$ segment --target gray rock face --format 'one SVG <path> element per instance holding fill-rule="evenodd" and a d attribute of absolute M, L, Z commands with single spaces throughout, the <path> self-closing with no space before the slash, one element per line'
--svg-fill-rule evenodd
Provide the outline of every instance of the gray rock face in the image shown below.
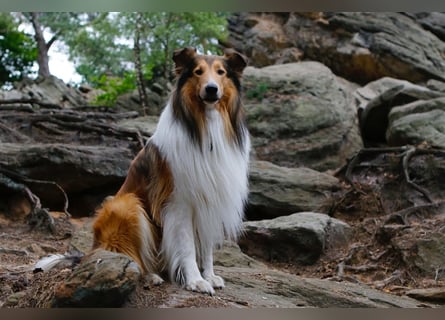
<path fill-rule="evenodd" d="M 117 125 L 120 127 L 128 129 L 135 129 L 145 133 L 150 136 L 153 134 L 156 128 L 159 118 L 158 116 L 141 116 L 143 117 L 139 117 L 132 119 L 126 119 L 118 122 Z"/>
<path fill-rule="evenodd" d="M 388 142 L 392 145 L 398 145 L 408 143 L 415 144 L 424 140 L 429 142 L 434 141 L 436 137 L 432 137 L 431 131 L 428 136 L 422 137 L 422 134 L 427 132 L 418 132 L 413 134 L 413 139 L 411 140 L 402 132 L 409 129 L 408 127 L 412 125 L 412 131 L 417 131 L 419 127 L 418 122 L 420 121 L 425 130 L 429 131 L 427 121 L 422 121 L 440 115 L 442 109 L 444 93 L 440 91 L 432 90 L 426 87 L 414 84 L 404 80 L 395 79 L 386 77 L 372 82 L 363 87 L 356 90 L 355 95 L 358 101 L 359 116 L 361 132 L 364 140 L 371 142 Z M 441 123 L 438 118 L 439 122 L 433 121 L 433 126 L 441 131 Z M 416 117 L 411 116 L 402 120 L 405 115 L 418 113 Z M 432 115 L 428 112 L 434 111 Z"/>
<path fill-rule="evenodd" d="M 217 266 L 216 271 L 223 276 L 226 281 L 227 287 L 221 292 L 225 297 L 249 307 L 274 307 L 289 308 L 306 307 L 329 308 L 389 308 L 393 307 L 408 308 L 416 308 L 426 305 L 408 297 L 392 295 L 373 289 L 368 286 L 346 282 L 339 282 L 322 279 L 301 277 L 283 272 L 265 268 L 231 268 L 223 269 Z"/>
<path fill-rule="evenodd" d="M 445 94 L 444 97 L 428 100 L 422 100 L 393 108 L 389 114 L 389 122 L 386 137 L 388 144 L 393 145 L 418 144 L 424 142 L 436 147 L 445 147 Z"/>
<path fill-rule="evenodd" d="M 410 297 L 414 298 L 418 300 L 434 302 L 442 303 L 445 302 L 445 288 L 443 287 L 439 287 L 435 288 L 419 289 L 414 289 L 410 290 L 405 294 L 409 297 Z"/>
<path fill-rule="evenodd" d="M 290 214 L 299 211 L 316 211 L 321 209 L 325 200 L 328 198 L 331 193 L 339 189 L 339 180 L 329 174 L 321 173 L 311 169 L 302 167 L 298 168 L 287 168 L 278 166 L 266 161 L 252 161 L 250 165 L 249 180 L 249 195 L 247 211 L 247 217 L 251 219 L 267 219 Z"/>
<path fill-rule="evenodd" d="M 162 293 L 162 299 L 151 303 L 149 307 L 178 307 L 202 305 L 211 307 L 218 300 L 218 307 L 243 308 L 274 308 L 329 307 L 350 308 L 354 307 L 369 308 L 387 308 L 391 307 L 414 308 L 424 306 L 435 306 L 419 302 L 410 298 L 388 294 L 371 288 L 367 285 L 333 281 L 326 279 L 305 278 L 270 268 L 265 265 L 246 256 L 236 247 L 238 246 L 227 246 L 215 253 L 215 272 L 225 278 L 226 288 L 216 292 L 216 297 L 208 297 L 189 292 L 169 283 L 164 283 L 159 289 Z M 150 292 L 139 291 L 131 295 L 129 300 L 123 307 L 142 307 L 136 303 L 144 300 L 144 294 L 150 294 Z"/>
<path fill-rule="evenodd" d="M 359 135 L 355 109 L 350 89 L 331 72 L 328 68 L 317 62 L 304 62 L 270 66 L 259 69 L 251 67 L 246 68 L 244 72 L 244 85 L 247 98 L 257 92 L 263 90 L 266 96 L 261 99 L 246 101 L 247 122 L 253 138 L 253 146 L 259 160 L 266 160 L 284 166 L 292 167 L 299 166 L 306 166 L 320 171 L 337 168 L 344 164 L 345 159 L 357 151 L 362 145 L 361 139 Z"/>
<path fill-rule="evenodd" d="M 351 229 L 349 225 L 337 219 L 328 216 L 324 214 L 308 212 L 302 212 L 269 220 L 253 221 L 244 222 L 245 235 L 240 241 L 240 246 L 243 251 L 252 256 L 256 256 L 269 261 L 294 262 L 305 265 L 312 264 L 317 261 L 320 256 L 326 249 L 346 244 L 351 234 Z"/>
<path fill-rule="evenodd" d="M 442 13 L 420 15 L 391 12 L 338 12 L 332 13 L 311 12 L 307 13 L 240 13 L 232 16 L 229 20 L 229 28 L 230 32 L 229 43 L 252 58 L 257 67 L 278 63 L 298 61 L 302 59 L 322 62 L 337 74 L 351 81 L 365 83 L 386 76 L 404 79 L 414 82 L 425 81 L 432 78 L 445 80 L 445 66 L 443 34 L 444 17 Z M 286 55 L 284 62 L 281 54 L 285 48 L 300 54 Z"/>
<path fill-rule="evenodd" d="M 85 105 L 86 101 L 82 94 L 79 90 L 72 87 L 64 83 L 61 79 L 60 79 L 53 76 L 46 78 L 42 81 L 25 80 L 18 84 L 16 88 L 10 91 L 5 91 L 0 94 L 0 99 L 35 99 L 49 104 L 53 104 L 70 107 L 74 106 Z"/>
<path fill-rule="evenodd" d="M 115 188 L 121 184 L 125 178 L 133 155 L 130 150 L 116 147 L 94 146 L 82 146 L 59 144 L 29 144 L 3 143 L 0 147 L 0 166 L 7 168 L 14 168 L 19 173 L 32 179 L 50 180 L 55 182 L 63 188 L 66 193 L 70 195 L 70 202 L 69 211 L 73 214 L 79 214 L 84 215 L 94 211 L 95 207 L 102 201 L 104 197 L 115 192 Z M 59 189 L 53 184 L 34 187 L 34 192 L 38 195 L 44 205 L 53 208 L 63 208 L 64 197 Z M 87 190 L 96 189 L 102 191 L 91 196 Z M 82 192 L 86 193 L 82 198 Z"/>
<path fill-rule="evenodd" d="M 424 29 L 428 30 L 434 34 L 443 41 L 445 41 L 445 13 L 441 12 L 420 12 L 412 14 L 406 13 L 408 15 L 413 17 Z"/>
<path fill-rule="evenodd" d="M 140 99 L 137 89 L 132 92 L 124 94 L 118 97 L 115 104 L 115 107 L 120 108 L 124 110 L 137 111 L 142 115 L 159 115 L 161 111 L 164 106 L 164 98 L 157 93 L 152 91 L 148 88 L 146 88 L 148 100 L 147 103 L 148 106 L 143 110 Z"/>
<path fill-rule="evenodd" d="M 122 305 L 130 293 L 134 290 L 141 275 L 138 265 L 125 255 L 110 252 L 102 250 L 97 250 L 84 257 L 82 262 L 63 283 L 56 288 L 52 303 L 52 307 L 118 307 Z"/>

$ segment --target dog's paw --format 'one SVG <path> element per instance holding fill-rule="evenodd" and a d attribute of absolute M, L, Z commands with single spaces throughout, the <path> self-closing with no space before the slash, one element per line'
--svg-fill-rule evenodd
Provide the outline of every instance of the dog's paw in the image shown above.
<path fill-rule="evenodd" d="M 207 281 L 203 279 L 198 279 L 200 280 L 190 281 L 190 282 L 186 284 L 185 288 L 190 291 L 192 291 L 209 294 L 210 295 L 214 295 L 215 292 L 211 284 Z"/>
<path fill-rule="evenodd" d="M 164 283 L 164 280 L 157 274 L 153 273 L 146 275 L 146 280 L 151 284 L 149 285 L 158 286 L 159 286 Z"/>
<path fill-rule="evenodd" d="M 209 275 L 211 276 L 204 276 L 204 279 L 208 281 L 212 286 L 213 288 L 217 289 L 221 289 L 225 287 L 224 281 L 222 277 L 214 275 Z"/>

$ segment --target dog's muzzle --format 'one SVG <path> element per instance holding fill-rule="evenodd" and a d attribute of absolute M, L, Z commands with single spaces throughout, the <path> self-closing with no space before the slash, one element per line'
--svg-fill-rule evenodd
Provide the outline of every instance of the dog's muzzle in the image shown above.
<path fill-rule="evenodd" d="M 220 98 L 219 91 L 219 89 L 217 85 L 213 83 L 210 83 L 205 86 L 204 91 L 201 97 L 204 102 L 209 103 L 213 103 L 217 102 Z"/>

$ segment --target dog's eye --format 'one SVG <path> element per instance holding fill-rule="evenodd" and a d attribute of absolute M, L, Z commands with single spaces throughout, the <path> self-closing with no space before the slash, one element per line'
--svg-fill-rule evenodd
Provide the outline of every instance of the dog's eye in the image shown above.
<path fill-rule="evenodd" d="M 222 75 L 221 76 L 225 74 L 225 71 L 222 69 L 220 69 L 217 71 L 218 75 Z"/>
<path fill-rule="evenodd" d="M 197 69 L 196 71 L 195 69 L 195 74 L 199 76 L 203 74 L 203 71 L 201 69 Z"/>

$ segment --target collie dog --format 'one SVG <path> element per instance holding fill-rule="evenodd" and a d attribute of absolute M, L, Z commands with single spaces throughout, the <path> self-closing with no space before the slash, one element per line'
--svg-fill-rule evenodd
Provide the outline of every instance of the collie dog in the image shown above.
<path fill-rule="evenodd" d="M 192 47 L 174 51 L 173 59 L 175 64 L 176 85 L 161 115 L 155 132 L 132 162 L 125 181 L 115 196 L 107 198 L 97 212 L 93 227 L 94 235 L 94 247 L 124 253 L 133 258 L 154 282 L 161 283 L 160 274 L 165 271 L 173 282 L 177 282 L 188 290 L 196 291 L 213 295 L 215 288 L 224 288 L 224 280 L 213 272 L 213 249 L 221 245 L 224 239 L 236 240 L 241 230 L 245 203 L 248 195 L 248 168 L 250 140 L 245 121 L 241 98 L 241 76 L 246 64 L 246 57 L 231 49 L 226 50 L 223 56 L 200 55 Z"/>

